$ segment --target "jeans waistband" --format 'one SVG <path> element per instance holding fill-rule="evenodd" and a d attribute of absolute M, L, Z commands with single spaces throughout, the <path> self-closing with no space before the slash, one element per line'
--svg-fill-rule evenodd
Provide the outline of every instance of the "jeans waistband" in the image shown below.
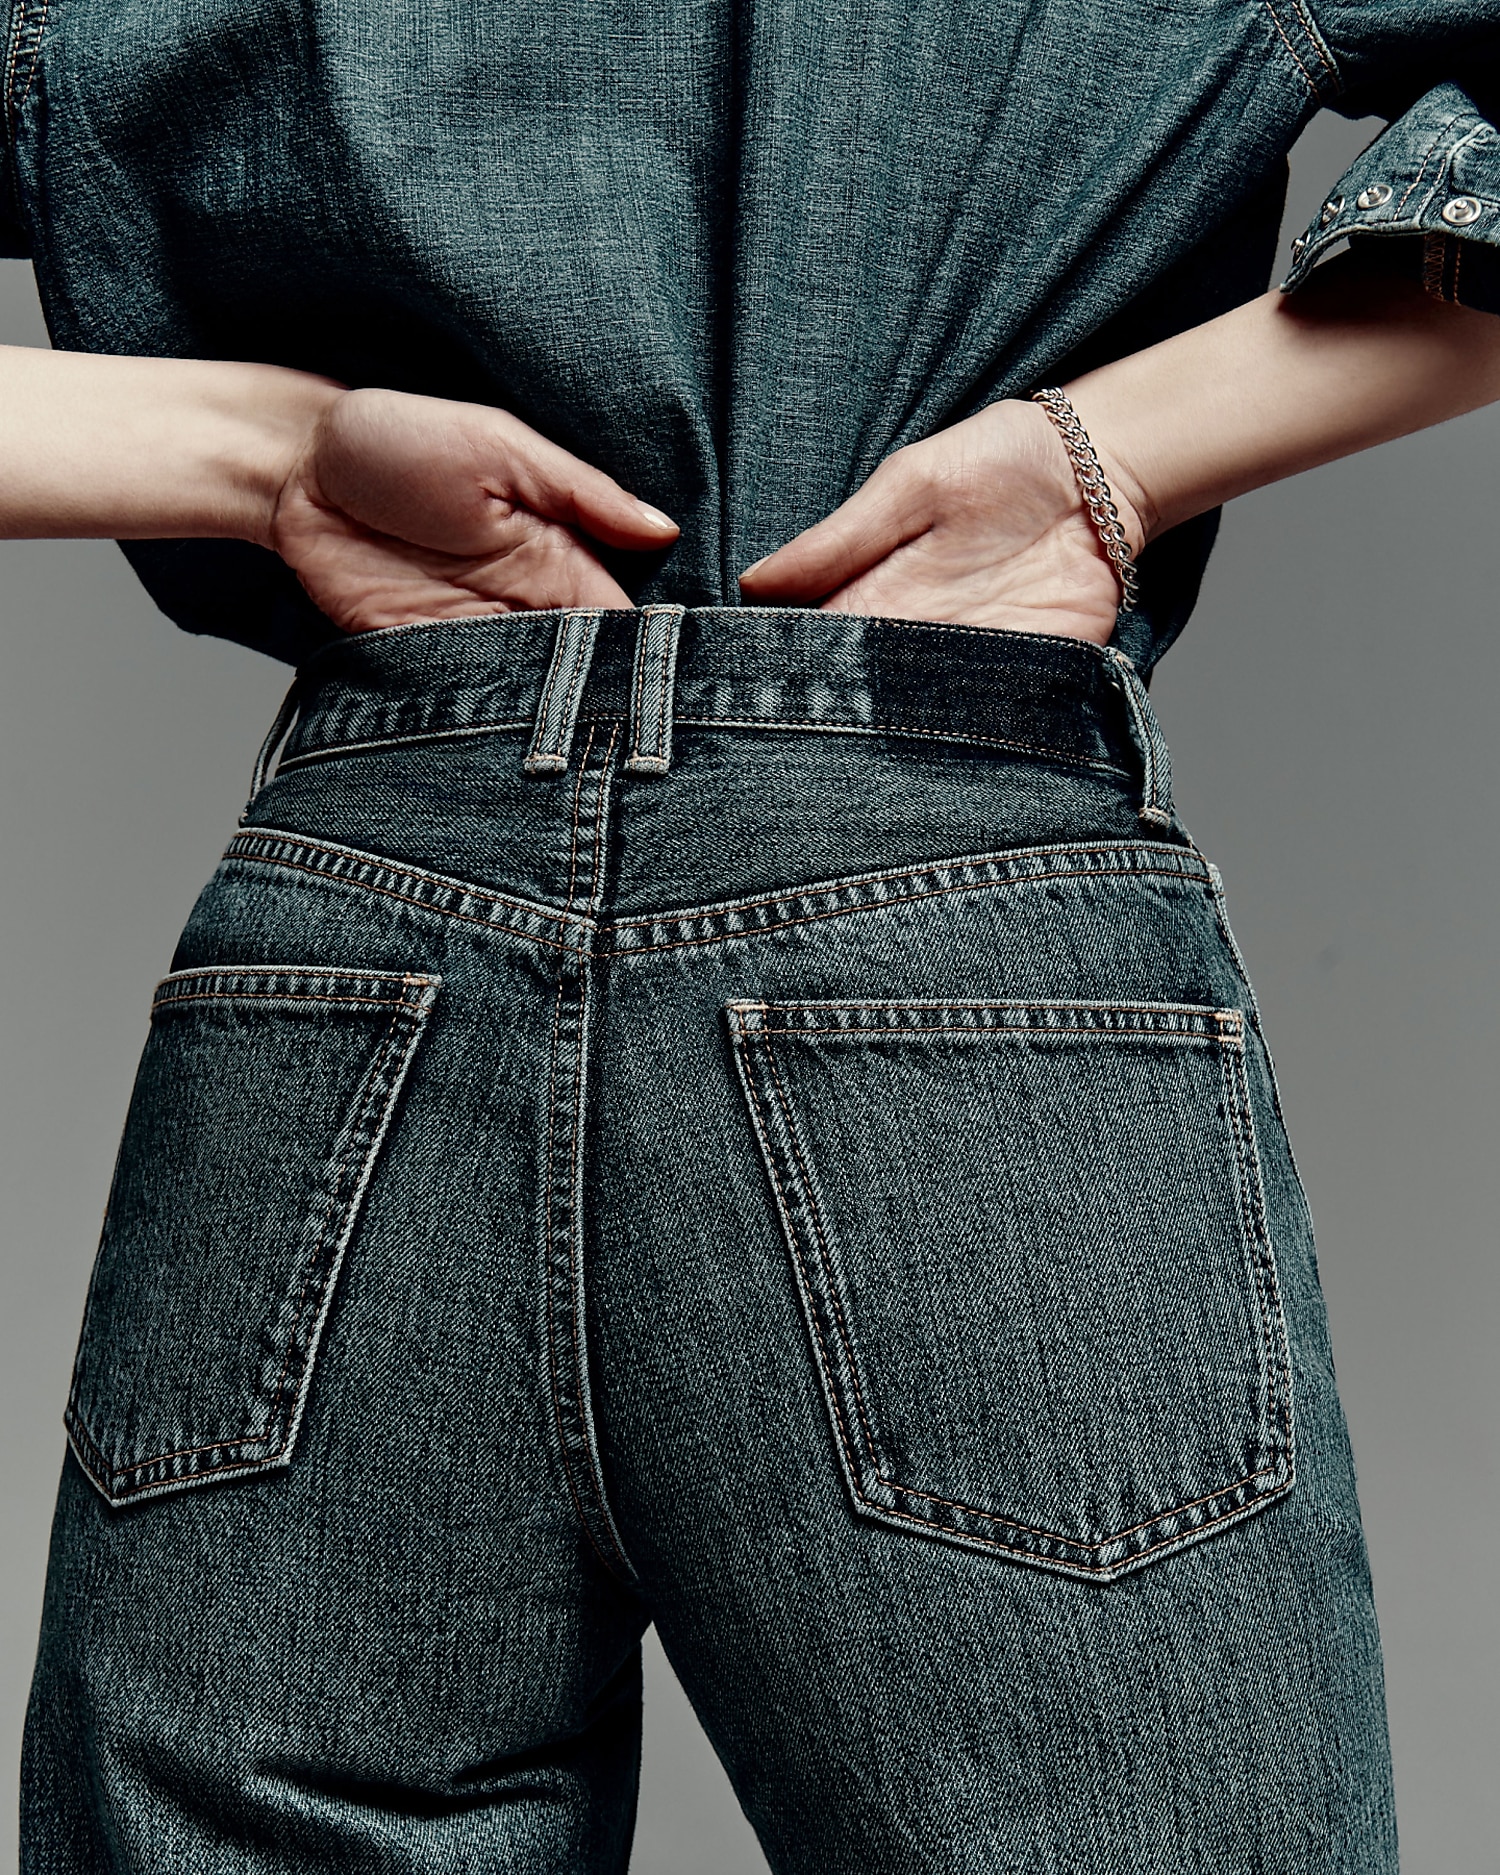
<path fill-rule="evenodd" d="M 531 737 L 525 766 L 535 775 L 565 770 L 576 722 L 612 718 L 631 723 L 629 768 L 644 774 L 668 768 L 673 733 L 696 727 L 869 735 L 968 745 L 1143 777 L 1143 817 L 1164 824 L 1170 819 L 1165 752 L 1140 680 L 1124 653 L 1071 638 L 800 609 L 658 606 L 641 610 L 528 612 L 396 627 L 350 637 L 322 651 L 301 668 L 257 773 L 259 784 L 284 737 L 280 768 L 417 741 L 524 730 Z"/>

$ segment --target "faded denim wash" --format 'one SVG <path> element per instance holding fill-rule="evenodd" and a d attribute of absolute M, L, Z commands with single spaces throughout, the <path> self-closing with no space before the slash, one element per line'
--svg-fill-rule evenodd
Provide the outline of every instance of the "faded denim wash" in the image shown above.
<path fill-rule="evenodd" d="M 627 1868 L 639 1747 L 640 1634 L 653 1621 L 778 1875 L 1390 1875 L 1396 1864 L 1377 1634 L 1307 1215 L 1217 879 L 1173 814 L 1167 753 L 1129 660 L 1083 642 L 800 612 L 658 609 L 411 626 L 341 642 L 309 663 L 268 743 L 253 802 L 157 990 L 81 1338 L 25 1767 L 25 1875 L 298 1875 L 354 1869 L 584 1875 Z"/>
<path fill-rule="evenodd" d="M 683 533 L 670 552 L 619 559 L 617 573 L 636 602 L 735 603 L 739 571 L 839 505 L 889 452 L 973 411 L 1206 320 L 1264 290 L 1271 279 L 1289 148 L 1320 106 L 1395 121 L 1342 183 L 1299 251 L 1296 278 L 1348 234 L 1441 294 L 1500 311 L 1500 0 L 873 0 L 655 0 L 648 8 L 578 0 L 12 0 L 0 128 L 0 241 L 32 256 L 54 340 L 69 349 L 265 360 L 369 384 L 500 404 L 677 518 Z M 225 634 L 298 663 L 333 633 L 274 555 L 243 543 L 134 543 L 125 550 L 164 610 L 190 629 Z M 1122 625 L 1121 645 L 1145 672 L 1187 619 L 1214 531 L 1211 515 L 1161 538 L 1143 558 L 1144 607 Z"/>

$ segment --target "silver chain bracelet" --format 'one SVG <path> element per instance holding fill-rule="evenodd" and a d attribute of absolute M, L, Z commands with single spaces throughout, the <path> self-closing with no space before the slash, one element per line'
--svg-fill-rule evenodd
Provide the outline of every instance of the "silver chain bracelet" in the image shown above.
<path fill-rule="evenodd" d="M 1055 387 L 1035 391 L 1032 400 L 1041 406 L 1059 434 L 1068 455 L 1086 507 L 1102 547 L 1117 575 L 1123 593 L 1122 610 L 1135 610 L 1139 597 L 1139 574 L 1114 501 L 1093 445 L 1065 392 Z"/>

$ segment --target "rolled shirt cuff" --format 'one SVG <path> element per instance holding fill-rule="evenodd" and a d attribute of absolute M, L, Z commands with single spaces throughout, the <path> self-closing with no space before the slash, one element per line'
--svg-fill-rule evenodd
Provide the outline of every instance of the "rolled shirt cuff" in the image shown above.
<path fill-rule="evenodd" d="M 1281 284 L 1282 292 L 1296 292 L 1331 248 L 1347 239 L 1360 249 L 1362 262 L 1376 270 L 1416 278 L 1432 297 L 1500 314 L 1500 132 L 1459 85 L 1448 82 L 1433 89 L 1375 139 L 1337 183 L 1306 230 L 1293 242 L 1290 270 Z"/>

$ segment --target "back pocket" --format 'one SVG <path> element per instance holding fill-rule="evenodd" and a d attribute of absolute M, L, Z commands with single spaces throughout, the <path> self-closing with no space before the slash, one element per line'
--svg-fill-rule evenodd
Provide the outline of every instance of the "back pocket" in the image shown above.
<path fill-rule="evenodd" d="M 1074 1576 L 1105 1580 L 1200 1539 L 1288 1491 L 1293 1481 L 1292 1413 L 1285 1330 L 1265 1215 L 1246 1075 L 1242 1014 L 1193 1005 L 1005 1002 L 733 1004 L 728 1011 L 739 1069 L 789 1247 L 845 1478 L 856 1510 L 880 1521 Z"/>
<path fill-rule="evenodd" d="M 114 1504 L 290 1462 L 335 1281 L 412 1056 L 440 985 L 437 977 L 350 971 L 244 967 L 174 973 L 155 992 L 149 1036 L 133 1092 L 86 1310 L 66 1422 L 74 1450 L 93 1483 Z"/>

